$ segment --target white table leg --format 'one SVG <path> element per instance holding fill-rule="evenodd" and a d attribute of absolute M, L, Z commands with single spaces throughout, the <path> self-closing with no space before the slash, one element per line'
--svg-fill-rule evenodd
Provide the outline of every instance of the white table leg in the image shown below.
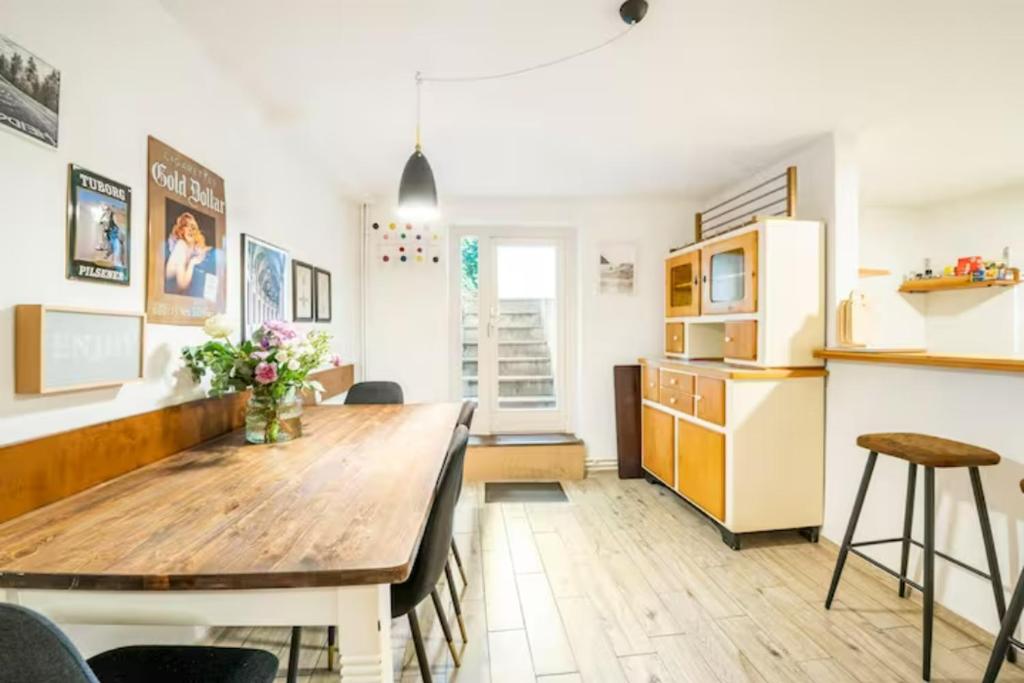
<path fill-rule="evenodd" d="M 339 656 L 339 671 L 342 683 L 393 683 L 393 670 L 390 625 L 391 625 L 390 585 L 371 586 L 342 588 L 338 592 L 338 625 L 337 644 Z"/>

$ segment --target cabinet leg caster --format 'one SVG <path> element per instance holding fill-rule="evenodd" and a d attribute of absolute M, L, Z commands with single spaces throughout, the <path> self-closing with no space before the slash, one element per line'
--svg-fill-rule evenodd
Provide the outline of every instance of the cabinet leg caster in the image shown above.
<path fill-rule="evenodd" d="M 721 536 L 723 542 L 734 551 L 737 551 L 741 549 L 741 544 L 740 535 L 732 532 L 724 528 L 720 528 Z"/>
<path fill-rule="evenodd" d="M 800 535 L 807 539 L 811 543 L 818 543 L 819 537 L 820 527 L 807 527 L 799 530 Z"/>

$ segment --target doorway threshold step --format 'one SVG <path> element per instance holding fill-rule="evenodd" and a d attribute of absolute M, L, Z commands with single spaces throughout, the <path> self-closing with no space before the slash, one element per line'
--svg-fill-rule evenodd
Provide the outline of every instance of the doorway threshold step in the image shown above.
<path fill-rule="evenodd" d="M 471 435 L 469 441 L 469 447 L 500 447 L 533 446 L 574 445 L 583 443 L 582 439 L 571 433 L 513 433 L 509 434 Z"/>

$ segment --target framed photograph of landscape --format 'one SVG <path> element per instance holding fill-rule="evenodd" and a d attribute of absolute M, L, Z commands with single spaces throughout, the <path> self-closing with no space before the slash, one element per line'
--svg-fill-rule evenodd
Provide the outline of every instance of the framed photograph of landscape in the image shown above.
<path fill-rule="evenodd" d="M 325 270 L 319 268 L 315 268 L 315 305 L 316 313 L 315 317 L 317 322 L 330 322 L 332 318 L 331 273 Z"/>
<path fill-rule="evenodd" d="M 635 243 L 604 243 L 599 246 L 599 294 L 620 294 L 633 295 L 635 287 L 636 248 Z"/>
<path fill-rule="evenodd" d="M 66 274 L 69 279 L 78 279 L 126 286 L 130 284 L 130 247 L 131 188 L 72 164 L 69 169 L 67 232 L 67 263 Z"/>
<path fill-rule="evenodd" d="M 315 313 L 315 303 L 314 266 L 297 260 L 292 260 L 292 288 L 293 310 L 293 320 L 297 322 L 313 322 Z"/>
<path fill-rule="evenodd" d="M 226 312 L 226 210 L 223 179 L 205 167 L 151 136 L 148 140 L 148 221 L 147 316 L 150 323 L 201 326 L 209 316 Z"/>
<path fill-rule="evenodd" d="M 39 57 L 0 33 L 0 123 L 28 137 L 54 148 L 58 147 L 59 110 L 61 79 L 60 71 Z"/>
<path fill-rule="evenodd" d="M 276 246 L 247 234 L 242 234 L 242 319 L 242 340 L 248 339 L 254 331 L 267 321 L 287 321 L 288 252 Z"/>

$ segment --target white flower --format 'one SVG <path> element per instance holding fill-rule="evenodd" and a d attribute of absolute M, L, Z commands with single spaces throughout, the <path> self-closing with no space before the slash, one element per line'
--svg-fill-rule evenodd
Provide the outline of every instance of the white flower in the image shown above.
<path fill-rule="evenodd" d="M 282 363 L 286 363 L 289 359 L 290 355 L 287 349 L 283 348 L 280 348 L 277 353 L 276 357 L 278 361 Z"/>
<path fill-rule="evenodd" d="M 294 360 L 289 361 L 287 365 L 288 369 L 292 371 L 298 371 L 301 366 L 298 360 Z"/>
<path fill-rule="evenodd" d="M 225 314 L 217 314 L 207 319 L 203 326 L 204 332 L 213 339 L 223 338 L 227 338 L 234 332 L 235 328 L 231 319 Z"/>

